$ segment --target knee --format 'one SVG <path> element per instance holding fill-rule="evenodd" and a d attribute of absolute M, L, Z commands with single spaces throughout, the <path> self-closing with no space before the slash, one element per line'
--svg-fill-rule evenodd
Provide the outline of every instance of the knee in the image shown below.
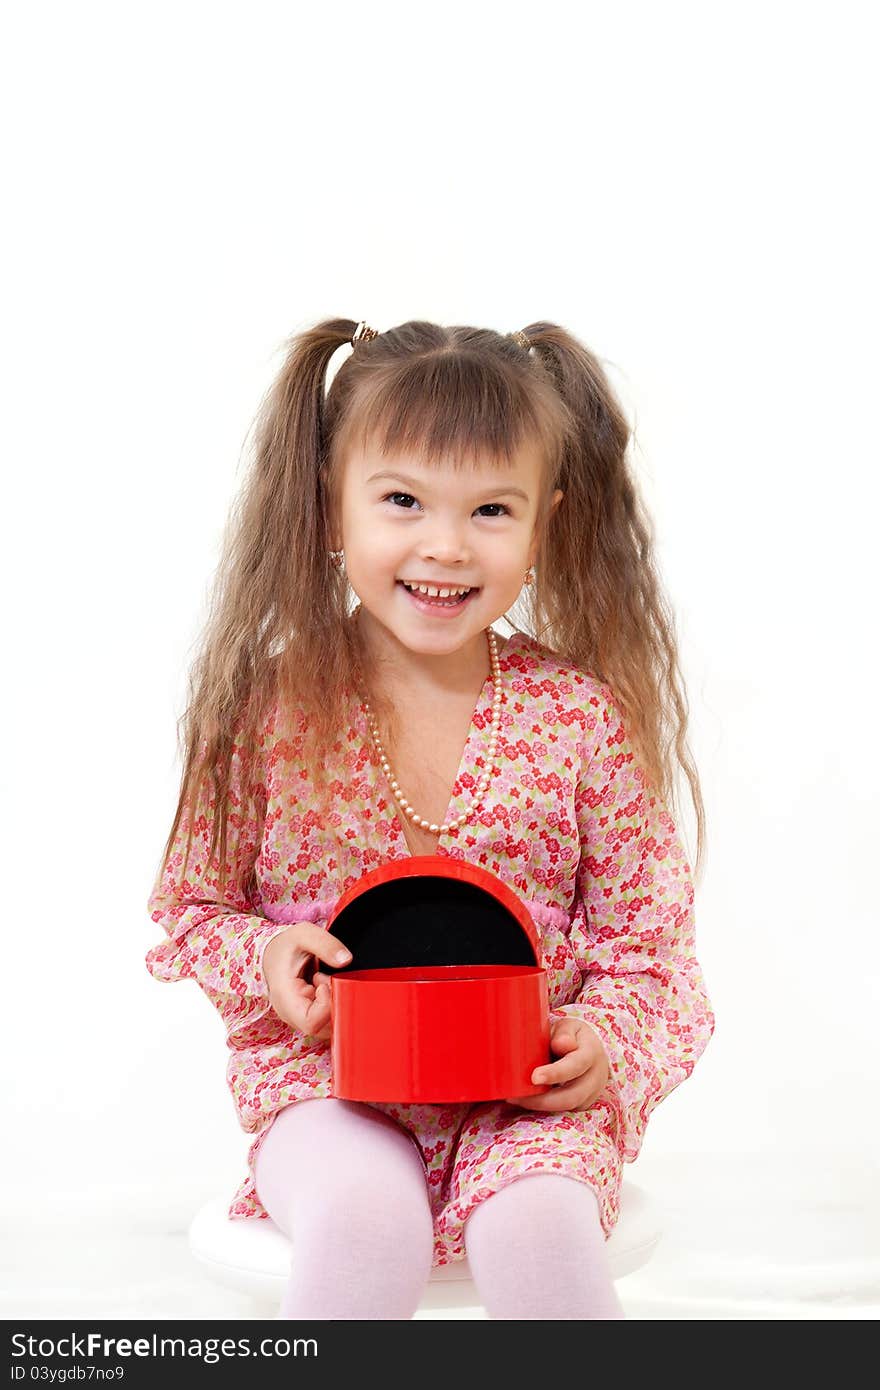
<path fill-rule="evenodd" d="M 395 1259 L 406 1259 L 406 1253 L 429 1270 L 432 1257 L 434 1240 L 432 1215 L 423 1184 L 421 1192 L 413 1185 L 394 1188 L 380 1182 L 371 1183 L 358 1176 L 313 1193 L 307 1204 L 299 1203 L 294 1232 L 297 1245 L 303 1250 L 320 1251 L 343 1248 L 360 1251 L 365 1257 L 380 1254 L 393 1255 Z"/>
<path fill-rule="evenodd" d="M 365 1241 L 382 1236 L 393 1239 L 396 1231 L 407 1240 L 433 1240 L 433 1226 L 424 1164 L 412 1140 L 395 1122 L 380 1113 L 336 1099 L 321 1099 L 299 1104 L 282 1113 L 258 1158 L 257 1182 L 259 1195 L 278 1225 L 298 1239 L 333 1240 L 360 1233 Z"/>
<path fill-rule="evenodd" d="M 588 1233 L 601 1229 L 598 1200 L 591 1187 L 563 1175 L 538 1172 L 521 1176 L 489 1196 L 470 1215 L 465 1225 L 465 1240 L 477 1233 L 490 1232 L 493 1242 L 501 1237 L 517 1245 L 530 1245 L 536 1242 L 564 1246 L 570 1243 L 580 1244 Z"/>
<path fill-rule="evenodd" d="M 400 1146 L 383 1146 L 381 1153 L 350 1152 L 344 1162 L 335 1162 L 318 1176 L 314 1187 L 307 1195 L 300 1193 L 296 1201 L 298 1230 L 308 1228 L 322 1240 L 357 1239 L 370 1243 L 399 1240 L 433 1247 L 433 1223 L 424 1168 L 409 1140 L 400 1134 Z"/>

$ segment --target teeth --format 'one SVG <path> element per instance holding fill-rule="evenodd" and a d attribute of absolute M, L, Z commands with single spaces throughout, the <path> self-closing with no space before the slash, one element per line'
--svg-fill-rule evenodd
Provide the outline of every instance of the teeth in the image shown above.
<path fill-rule="evenodd" d="M 407 584 L 404 580 L 404 585 L 412 592 L 420 592 L 432 597 L 449 597 L 454 595 L 470 593 L 470 588 L 438 588 L 431 586 Z"/>

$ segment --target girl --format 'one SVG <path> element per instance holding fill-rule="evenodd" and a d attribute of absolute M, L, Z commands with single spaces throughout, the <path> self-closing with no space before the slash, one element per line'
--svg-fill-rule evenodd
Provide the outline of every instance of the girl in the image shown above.
<path fill-rule="evenodd" d="M 227 1076 L 242 1128 L 255 1136 L 231 1218 L 270 1217 L 295 1240 L 296 1254 L 280 1315 L 291 1318 L 411 1319 L 432 1267 L 467 1258 L 490 1319 L 622 1319 L 603 1244 L 618 1218 L 622 1165 L 637 1159 L 650 1111 L 691 1073 L 715 1026 L 696 953 L 691 871 L 671 811 L 673 780 L 667 723 L 696 805 L 699 867 L 705 822 L 699 780 L 685 745 L 686 713 L 673 630 L 654 567 L 651 531 L 627 468 L 628 425 L 597 358 L 561 327 L 542 322 L 514 335 L 413 321 L 383 333 L 337 318 L 296 336 L 258 416 L 254 463 L 223 551 L 216 604 L 191 678 L 181 795 L 148 907 L 167 937 L 146 956 L 156 980 L 195 979 L 222 1016 L 229 1053 Z M 362 1104 L 334 1098 L 330 1062 L 330 993 L 322 970 L 342 944 L 325 929 L 338 897 L 369 868 L 408 854 L 444 854 L 488 867 L 524 899 L 539 932 L 550 992 L 552 1061 L 533 1075 L 547 1092 L 475 1104 Z M 504 642 L 491 625 L 522 601 L 525 623 Z M 349 341 L 353 347 L 324 394 L 329 360 Z"/>

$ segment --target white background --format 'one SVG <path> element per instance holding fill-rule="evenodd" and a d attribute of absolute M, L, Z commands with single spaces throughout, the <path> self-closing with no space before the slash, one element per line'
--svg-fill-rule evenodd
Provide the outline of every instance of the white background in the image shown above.
<path fill-rule="evenodd" d="M 655 524 L 659 565 L 676 618 L 707 812 L 708 861 L 697 891 L 698 946 L 717 1017 L 716 1034 L 693 1076 L 653 1113 L 640 1163 L 661 1159 L 699 1181 L 717 1170 L 811 1174 L 830 1200 L 857 1202 L 865 1229 L 876 1223 L 877 1123 L 876 701 L 877 379 L 876 66 L 867 5 L 762 3 L 341 5 L 332 9 L 284 4 L 27 5 L 6 19 L 0 87 L 4 121 L 4 584 L 7 672 L 3 685 L 5 874 L 4 1117 L 0 1194 L 8 1222 L 45 1228 L 83 1201 L 183 1220 L 202 1198 L 237 1187 L 247 1146 L 226 1088 L 223 1025 L 195 985 L 158 986 L 142 961 L 159 936 L 145 905 L 177 799 L 176 722 L 229 507 L 243 475 L 242 443 L 290 334 L 328 315 L 363 319 L 380 330 L 414 317 L 514 330 L 543 318 L 566 325 L 605 361 L 635 427 L 634 465 Z"/>

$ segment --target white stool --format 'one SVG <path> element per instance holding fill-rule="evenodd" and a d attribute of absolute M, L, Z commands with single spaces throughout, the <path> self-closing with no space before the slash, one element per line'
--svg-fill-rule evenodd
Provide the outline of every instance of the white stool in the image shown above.
<path fill-rule="evenodd" d="M 196 1214 L 188 1230 L 190 1250 L 210 1278 L 226 1287 L 272 1303 L 277 1312 L 289 1275 L 294 1245 L 269 1218 L 230 1220 L 227 1215 L 228 1202 L 219 1197 L 206 1203 Z M 655 1206 L 642 1189 L 629 1181 L 622 1184 L 619 1219 L 605 1244 L 612 1276 L 616 1280 L 646 1264 L 662 1235 Z M 428 1310 L 481 1307 L 481 1301 L 466 1259 L 432 1269 L 418 1311 L 422 1313 Z"/>

